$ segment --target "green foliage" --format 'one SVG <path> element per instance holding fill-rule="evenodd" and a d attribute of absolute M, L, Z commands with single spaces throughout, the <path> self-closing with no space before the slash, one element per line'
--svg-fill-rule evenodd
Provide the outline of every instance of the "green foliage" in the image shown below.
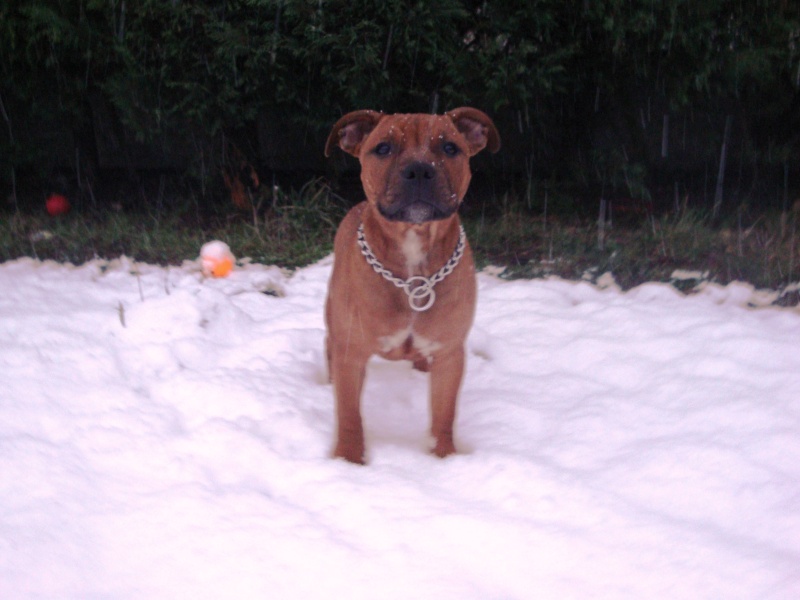
<path fill-rule="evenodd" d="M 600 51 L 593 53 L 583 52 L 582 56 L 597 68 L 596 72 L 606 85 L 622 84 L 621 77 L 632 77 L 652 82 L 653 89 L 661 88 L 675 109 L 697 99 L 697 94 L 741 93 L 748 84 L 771 86 L 781 79 L 788 83 L 793 69 L 798 66 L 797 44 L 799 9 L 792 3 L 769 0 L 742 2 L 727 0 L 704 0 L 700 3 L 681 0 L 646 0 L 635 2 L 624 0 L 584 2 L 584 11 L 579 21 L 585 50 L 591 45 Z"/>
<path fill-rule="evenodd" d="M 529 170 L 529 177 L 578 181 L 588 190 L 625 189 L 644 197 L 665 178 L 686 188 L 699 185 L 700 175 L 684 173 L 713 171 L 719 152 L 724 119 L 733 114 L 740 172 L 747 168 L 755 179 L 767 168 L 800 163 L 800 4 L 783 0 L 599 0 L 595 1 L 519 0 L 127 0 L 6 0 L 0 8 L 0 126 L 0 182 L 16 169 L 74 162 L 74 154 L 43 142 L 42 131 L 66 129 L 74 133 L 76 145 L 90 148 L 93 99 L 105 101 L 128 136 L 145 144 L 174 135 L 203 168 L 192 167 L 197 177 L 218 177 L 228 139 L 234 139 L 254 161 L 258 118 L 286 116 L 287 126 L 321 133 L 343 112 L 366 107 L 392 111 L 441 111 L 463 104 L 477 105 L 496 115 L 514 151 L 505 158 L 509 171 Z M 661 115 L 672 114 L 672 123 L 683 122 L 683 163 L 660 159 Z"/>

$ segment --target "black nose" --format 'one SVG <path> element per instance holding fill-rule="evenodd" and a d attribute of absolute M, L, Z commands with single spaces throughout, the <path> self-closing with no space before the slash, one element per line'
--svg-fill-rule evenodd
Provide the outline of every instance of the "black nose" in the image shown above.
<path fill-rule="evenodd" d="M 421 181 L 434 179 L 435 173 L 435 169 L 429 163 L 421 162 L 414 162 L 405 167 L 402 172 L 401 175 L 404 179 Z"/>

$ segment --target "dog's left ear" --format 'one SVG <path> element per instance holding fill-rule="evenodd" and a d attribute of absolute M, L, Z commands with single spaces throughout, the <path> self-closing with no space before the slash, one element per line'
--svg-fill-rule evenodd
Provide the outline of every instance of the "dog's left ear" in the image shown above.
<path fill-rule="evenodd" d="M 369 134 L 383 117 L 384 113 L 370 110 L 359 110 L 347 114 L 340 118 L 333 127 L 325 146 L 325 156 L 329 157 L 337 144 L 341 149 L 355 156 L 359 155 L 362 142 Z"/>
<path fill-rule="evenodd" d="M 483 149 L 488 148 L 490 152 L 495 153 L 500 149 L 500 137 L 492 120 L 484 113 L 477 109 L 469 107 L 461 107 L 445 113 L 452 120 L 456 127 L 465 137 L 469 145 L 469 155 L 473 156 Z"/>

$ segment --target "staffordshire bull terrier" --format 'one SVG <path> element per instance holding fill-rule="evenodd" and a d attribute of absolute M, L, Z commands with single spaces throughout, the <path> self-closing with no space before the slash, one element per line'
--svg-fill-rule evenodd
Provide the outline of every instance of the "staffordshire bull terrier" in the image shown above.
<path fill-rule="evenodd" d="M 334 244 L 334 263 L 325 307 L 327 361 L 336 397 L 337 435 L 333 455 L 357 464 L 365 463 L 365 446 L 360 404 L 367 363 L 374 354 L 390 360 L 410 360 L 417 369 L 429 372 L 432 452 L 440 458 L 454 453 L 453 426 L 465 362 L 465 341 L 473 320 L 476 300 L 475 272 L 472 254 L 457 213 L 471 179 L 469 159 L 484 148 L 496 153 L 500 146 L 499 135 L 491 119 L 478 109 L 463 107 L 441 115 L 417 114 L 386 114 L 365 109 L 347 114 L 334 125 L 325 147 L 326 157 L 338 146 L 359 159 L 366 200 L 349 211 L 337 231 Z"/>

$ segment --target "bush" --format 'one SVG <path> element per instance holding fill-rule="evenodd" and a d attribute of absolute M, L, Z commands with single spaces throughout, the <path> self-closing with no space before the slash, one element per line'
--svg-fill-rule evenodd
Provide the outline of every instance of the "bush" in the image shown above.
<path fill-rule="evenodd" d="M 605 196 L 623 195 L 671 206 L 676 197 L 706 209 L 715 198 L 722 148 L 726 147 L 728 172 L 721 185 L 731 209 L 744 203 L 788 206 L 800 172 L 800 4 L 778 0 L 752 2 L 663 0 L 601 0 L 597 2 L 462 0 L 376 2 L 364 0 L 246 0 L 204 1 L 6 0 L 0 11 L 0 114 L 5 126 L 0 136 L 0 182 L 15 195 L 18 173 L 45 183 L 57 168 L 70 170 L 78 181 L 112 162 L 131 171 L 144 165 L 177 168 L 202 190 L 221 189 L 222 169 L 233 146 L 261 169 L 268 166 L 257 131 L 265 120 L 297 135 L 305 156 L 317 155 L 329 125 L 345 111 L 368 107 L 390 111 L 442 111 L 465 103 L 479 106 L 496 116 L 507 151 L 481 168 L 501 174 L 507 186 L 524 185 L 526 204 L 536 208 L 542 200 L 530 195 L 542 181 L 567 182 L 590 206 Z M 122 150 L 119 161 L 102 161 L 108 145 Z M 318 161 L 294 166 L 319 169 Z"/>

